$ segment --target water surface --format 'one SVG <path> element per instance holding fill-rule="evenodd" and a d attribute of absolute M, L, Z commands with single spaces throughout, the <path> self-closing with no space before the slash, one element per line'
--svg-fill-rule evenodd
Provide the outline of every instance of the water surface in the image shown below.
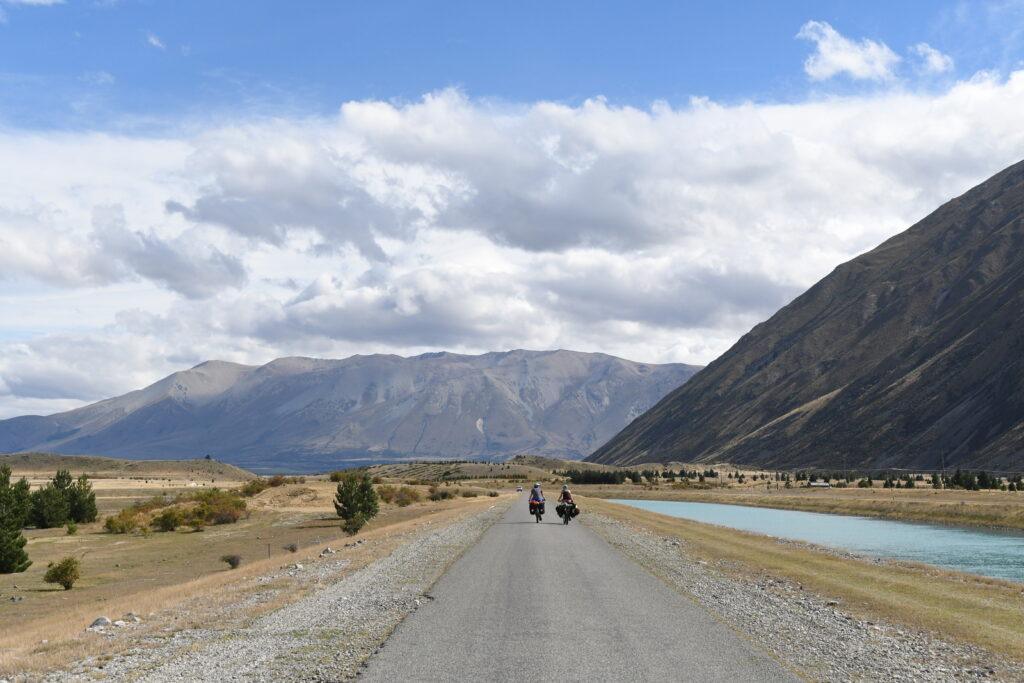
<path fill-rule="evenodd" d="M 739 529 L 772 536 L 805 541 L 867 555 L 925 563 L 953 570 L 1024 583 L 1024 534 L 967 529 L 920 523 L 900 522 L 871 518 L 714 503 L 619 499 L 612 501 L 662 514 Z"/>

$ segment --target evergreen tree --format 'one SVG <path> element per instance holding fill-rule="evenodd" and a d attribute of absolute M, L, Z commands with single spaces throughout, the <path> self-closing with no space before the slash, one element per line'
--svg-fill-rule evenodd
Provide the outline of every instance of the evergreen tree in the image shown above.
<path fill-rule="evenodd" d="M 32 564 L 24 550 L 26 540 L 22 532 L 25 519 L 25 512 L 19 509 L 18 497 L 16 491 L 17 485 L 11 487 L 10 482 L 11 469 L 5 464 L 0 467 L 0 573 L 16 573 L 24 571 Z"/>
<path fill-rule="evenodd" d="M 334 505 L 338 516 L 342 518 L 342 527 L 348 534 L 355 534 L 366 522 L 377 514 L 379 509 L 377 493 L 373 486 L 372 481 L 367 474 L 358 475 L 354 473 L 350 473 L 343 476 L 337 487 Z"/>
<path fill-rule="evenodd" d="M 69 518 L 76 523 L 87 523 L 95 521 L 98 513 L 96 503 L 96 496 L 92 489 L 87 475 L 83 473 L 69 490 Z"/>
<path fill-rule="evenodd" d="M 51 482 L 31 494 L 32 510 L 32 524 L 38 528 L 50 528 L 63 526 L 68 520 L 70 511 L 69 503 L 64 492 Z"/>
<path fill-rule="evenodd" d="M 25 527 L 30 520 L 31 514 L 30 484 L 26 478 L 22 477 L 19 481 L 10 488 L 11 494 L 11 500 L 6 514 L 10 516 L 10 523 L 15 527 L 20 529 Z"/>

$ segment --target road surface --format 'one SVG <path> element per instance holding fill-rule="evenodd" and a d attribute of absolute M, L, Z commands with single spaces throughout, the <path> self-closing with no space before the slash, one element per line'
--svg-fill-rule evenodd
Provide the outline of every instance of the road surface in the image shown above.
<path fill-rule="evenodd" d="M 369 660 L 360 680 L 366 681 L 577 681 L 791 681 L 800 680 L 787 669 L 683 595 L 670 588 L 576 521 L 563 527 L 550 503 L 544 521 L 538 525 L 528 514 L 525 496 L 446 572 L 429 593 L 434 598 L 409 616 L 396 630 L 380 652 Z"/>

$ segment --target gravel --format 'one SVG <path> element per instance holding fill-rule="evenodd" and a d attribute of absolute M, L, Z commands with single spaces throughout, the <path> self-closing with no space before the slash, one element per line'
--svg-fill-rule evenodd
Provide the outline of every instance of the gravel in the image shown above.
<path fill-rule="evenodd" d="M 685 539 L 663 536 L 595 514 L 585 514 L 579 519 L 623 552 L 727 622 L 732 627 L 814 680 L 831 681 L 869 680 L 874 681 L 1024 681 L 1024 673 L 981 648 L 947 642 L 934 633 L 904 630 L 891 624 L 859 620 L 844 612 L 839 602 L 816 595 L 793 582 L 766 577 L 755 582 L 729 577 L 717 566 L 687 557 Z"/>
<path fill-rule="evenodd" d="M 77 663 L 66 671 L 48 675 L 45 681 L 57 682 L 101 679 L 159 682 L 190 680 L 244 681 L 341 681 L 356 677 L 364 660 L 375 652 L 402 619 L 430 597 L 426 592 L 462 552 L 474 544 L 482 533 L 505 512 L 510 503 L 501 503 L 469 518 L 443 526 L 425 524 L 388 555 L 339 579 L 349 561 L 340 553 L 326 553 L 311 562 L 293 564 L 257 581 L 300 580 L 315 588 L 312 593 L 241 628 L 197 628 L 180 630 L 149 638 L 113 657 L 94 658 Z M 269 601 L 277 591 L 270 587 L 247 598 L 249 604 Z"/>

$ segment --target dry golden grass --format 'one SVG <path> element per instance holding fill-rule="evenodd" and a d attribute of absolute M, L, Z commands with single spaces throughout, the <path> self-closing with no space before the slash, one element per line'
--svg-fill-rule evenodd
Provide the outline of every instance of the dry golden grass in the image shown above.
<path fill-rule="evenodd" d="M 37 475 L 51 477 L 57 469 L 68 469 L 76 475 L 83 472 L 94 478 L 128 478 L 141 479 L 157 477 L 168 477 L 176 479 L 192 478 L 203 480 L 212 479 L 242 481 L 254 478 L 254 474 L 236 466 L 214 460 L 199 459 L 189 460 L 126 460 L 93 456 L 74 456 L 44 453 L 20 453 L 0 456 L 0 464 L 10 465 L 15 477 Z"/>
<path fill-rule="evenodd" d="M 901 489 L 820 488 L 766 489 L 761 483 L 758 488 L 676 489 L 664 485 L 647 489 L 637 486 L 579 486 L 574 488 L 587 495 L 604 498 L 627 498 L 711 502 L 852 515 L 871 516 L 892 519 L 935 522 L 954 525 L 1024 529 L 1024 492 L 937 490 L 929 488 Z"/>
<path fill-rule="evenodd" d="M 795 581 L 823 596 L 840 600 L 844 610 L 863 619 L 884 620 L 913 629 L 926 629 L 948 638 L 981 646 L 1001 655 L 1024 663 L 1024 596 L 1019 584 L 941 570 L 921 565 L 876 563 L 849 559 L 777 541 L 769 537 L 657 514 L 610 502 L 591 498 L 585 504 L 587 508 L 667 536 L 679 537 L 687 542 L 687 551 L 696 557 L 710 562 L 725 560 L 731 572 L 744 579 L 763 578 L 765 573 Z"/>
<path fill-rule="evenodd" d="M 130 611 L 146 620 L 132 631 L 132 637 L 162 629 L 190 627 L 205 616 L 216 622 L 218 606 L 232 604 L 249 592 L 267 589 L 267 583 L 256 583 L 255 578 L 291 562 L 306 561 L 328 545 L 338 548 L 351 539 L 342 533 L 332 504 L 335 485 L 324 481 L 269 488 L 250 501 L 251 516 L 235 524 L 209 527 L 201 534 L 188 530 L 144 535 L 115 535 L 103 533 L 100 523 L 79 526 L 78 535 L 68 537 L 64 529 L 28 531 L 27 551 L 34 564 L 22 574 L 0 575 L 0 634 L 0 675 L 45 671 L 91 655 L 107 653 L 126 646 L 128 636 L 108 639 L 83 631 L 97 617 L 103 615 L 115 620 Z M 397 536 L 423 521 L 448 519 L 488 506 L 501 499 L 484 496 L 418 504 L 406 507 L 382 506 L 382 512 L 355 538 L 381 541 L 344 550 L 354 569 L 379 556 L 400 541 Z M 47 562 L 69 555 L 80 558 L 83 576 L 69 592 L 41 581 Z M 304 588 L 287 585 L 274 601 L 247 610 L 250 617 L 300 597 Z M 96 482 L 100 507 L 112 510 L 111 500 L 128 505 L 133 499 L 114 495 L 125 489 Z M 232 571 L 219 558 L 228 553 L 242 556 L 242 566 Z M 188 618 L 177 617 L 174 607 L 191 600 Z M 146 498 L 161 489 L 154 484 L 141 497 Z M 300 547 L 296 554 L 284 549 L 293 542 Z M 20 602 L 6 601 L 10 594 L 25 598 Z"/>

